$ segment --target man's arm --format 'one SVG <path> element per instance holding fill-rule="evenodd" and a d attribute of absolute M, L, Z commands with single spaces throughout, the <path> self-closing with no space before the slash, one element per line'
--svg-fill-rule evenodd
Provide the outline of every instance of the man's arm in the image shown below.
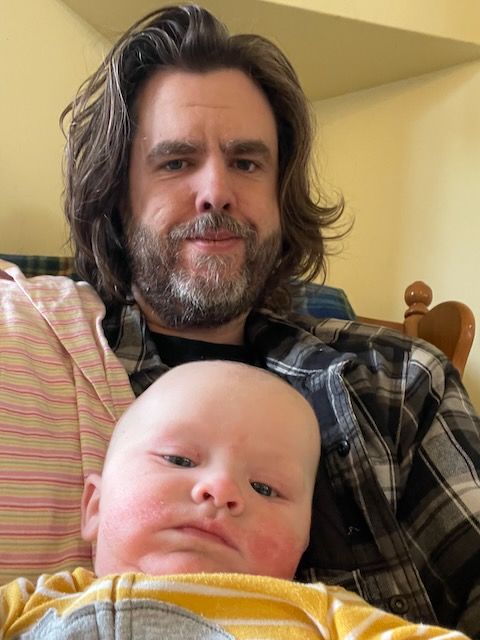
<path fill-rule="evenodd" d="M 473 637 L 480 638 L 480 429 L 478 419 L 457 373 L 448 362 L 432 358 L 429 363 L 422 348 L 418 361 L 413 349 L 406 386 L 404 417 L 405 432 L 415 432 L 415 438 L 407 452 L 401 438 L 398 443 L 405 476 L 405 484 L 398 506 L 398 516 L 410 541 L 412 555 L 438 616 L 442 620 L 442 612 L 457 610 L 455 626 Z"/>
<path fill-rule="evenodd" d="M 385 329 L 358 324 L 327 320 L 317 324 L 315 334 L 349 360 L 344 374 L 348 399 L 341 407 L 341 396 L 336 395 L 337 423 L 349 438 L 356 432 L 345 426 L 351 418 L 350 404 L 362 435 L 359 454 L 353 445 L 347 457 L 334 459 L 346 493 L 350 492 L 368 523 L 375 546 L 356 546 L 354 551 L 363 586 L 362 595 L 379 606 L 388 606 L 390 599 L 389 587 L 411 602 L 402 615 L 419 618 L 414 606 L 417 601 L 423 616 L 427 614 L 425 595 L 429 600 L 440 623 L 448 627 L 457 627 L 480 639 L 480 621 L 478 595 L 480 575 L 480 422 L 456 371 L 446 357 L 433 346 Z M 375 580 L 380 585 L 375 596 Z M 374 472 L 375 482 L 371 480 L 370 471 Z M 344 512 L 344 518 L 353 517 Z"/>

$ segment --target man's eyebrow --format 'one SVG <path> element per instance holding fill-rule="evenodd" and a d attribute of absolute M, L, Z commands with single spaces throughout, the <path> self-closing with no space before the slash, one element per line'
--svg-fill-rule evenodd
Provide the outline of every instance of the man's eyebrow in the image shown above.
<path fill-rule="evenodd" d="M 204 144 L 186 140 L 163 140 L 154 145 L 147 154 L 147 163 L 153 163 L 160 158 L 177 155 L 182 156 L 200 152 L 204 150 Z"/>
<path fill-rule="evenodd" d="M 261 156 L 266 160 L 272 160 L 272 152 L 268 145 L 263 141 L 259 139 L 235 139 L 221 145 L 222 151 L 227 154 L 232 155 L 234 154 L 247 155 L 251 154 L 257 156 Z"/>
<path fill-rule="evenodd" d="M 206 147 L 203 143 L 194 141 L 184 140 L 163 140 L 154 145 L 147 154 L 147 163 L 154 164 L 160 159 L 171 156 L 182 156 L 203 153 Z M 268 145 L 263 141 L 259 139 L 233 139 L 221 144 L 220 147 L 223 153 L 227 155 L 253 155 L 263 157 L 266 162 L 272 159 L 272 152 Z"/>

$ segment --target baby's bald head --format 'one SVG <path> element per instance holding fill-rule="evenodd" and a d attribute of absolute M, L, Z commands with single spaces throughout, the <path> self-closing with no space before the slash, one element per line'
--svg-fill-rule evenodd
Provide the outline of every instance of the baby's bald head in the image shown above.
<path fill-rule="evenodd" d="M 165 415 L 165 411 L 174 412 L 179 418 L 188 405 L 198 403 L 209 403 L 218 412 L 224 412 L 224 416 L 233 415 L 239 419 L 246 416 L 246 410 L 263 410 L 268 423 L 268 409 L 281 402 L 289 405 L 298 419 L 291 425 L 294 429 L 296 438 L 306 437 L 311 442 L 314 464 L 310 466 L 305 459 L 306 466 L 317 467 L 320 450 L 320 434 L 316 417 L 312 408 L 305 398 L 284 380 L 269 371 L 241 363 L 229 361 L 197 361 L 174 367 L 159 378 L 130 406 L 120 419 L 114 430 L 107 454 L 107 460 L 116 446 L 122 445 L 130 437 L 135 437 L 135 433 L 143 432 L 147 426 L 154 427 L 157 419 Z M 278 431 L 281 425 L 271 425 Z"/>
<path fill-rule="evenodd" d="M 82 532 L 85 538 L 97 542 L 95 569 L 98 575 L 134 570 L 155 574 L 206 571 L 229 571 L 292 578 L 309 539 L 311 504 L 320 448 L 318 423 L 310 405 L 298 392 L 277 376 L 258 368 L 226 361 L 207 361 L 181 365 L 166 373 L 139 397 L 124 414 L 114 431 L 101 476 L 88 478 L 84 496 Z M 197 529 L 212 534 L 214 539 L 194 534 Z"/>

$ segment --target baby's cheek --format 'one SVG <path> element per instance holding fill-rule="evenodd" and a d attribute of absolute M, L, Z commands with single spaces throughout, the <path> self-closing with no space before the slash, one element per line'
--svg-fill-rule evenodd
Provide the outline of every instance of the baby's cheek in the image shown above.
<path fill-rule="evenodd" d="M 294 576 L 302 554 L 304 550 L 304 542 L 300 540 L 298 535 L 281 532 L 279 527 L 276 534 L 274 527 L 271 531 L 258 531 L 253 534 L 249 534 L 246 540 L 246 552 L 249 562 L 248 572 L 253 574 L 266 575 L 279 578 L 290 579 Z"/>
<path fill-rule="evenodd" d="M 129 571 L 140 571 L 140 560 L 146 555 L 154 551 L 158 552 L 158 532 L 175 519 L 175 508 L 157 500 L 149 500 L 142 502 L 125 500 L 121 505 L 117 504 L 115 509 L 106 511 L 100 525 L 97 540 L 95 568 L 99 575 Z"/>
<path fill-rule="evenodd" d="M 135 497 L 131 499 L 124 496 L 123 500 L 111 503 L 109 509 L 105 511 L 100 532 L 106 540 L 116 545 L 122 544 L 127 552 L 132 552 L 136 548 L 143 546 L 152 534 L 167 524 L 172 517 L 175 510 L 171 505 L 167 505 L 161 500 L 148 496 L 141 500 Z"/>

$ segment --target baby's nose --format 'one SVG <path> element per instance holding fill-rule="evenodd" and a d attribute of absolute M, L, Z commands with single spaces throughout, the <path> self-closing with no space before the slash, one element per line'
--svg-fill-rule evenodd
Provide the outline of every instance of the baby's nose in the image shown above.
<path fill-rule="evenodd" d="M 194 486 L 192 490 L 192 497 L 195 503 L 200 504 L 204 502 L 209 502 L 218 509 L 227 508 L 232 515 L 239 515 L 244 510 L 244 499 L 241 488 L 236 480 L 226 474 L 218 474 L 200 479 Z"/>

